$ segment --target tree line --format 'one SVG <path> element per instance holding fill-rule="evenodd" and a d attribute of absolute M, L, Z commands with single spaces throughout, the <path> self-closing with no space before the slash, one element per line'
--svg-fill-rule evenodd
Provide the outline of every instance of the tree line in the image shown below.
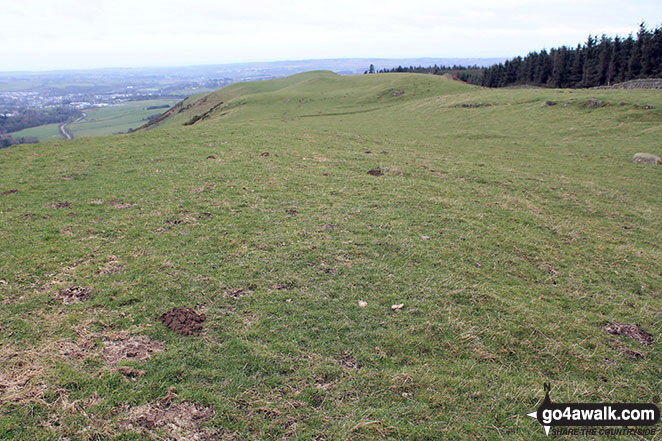
<path fill-rule="evenodd" d="M 454 79 L 474 84 L 480 84 L 481 81 L 484 74 L 484 69 L 476 65 L 472 66 L 462 66 L 458 65 L 448 66 L 443 65 L 439 66 L 435 64 L 434 66 L 422 67 L 424 66 L 411 66 L 407 67 L 399 66 L 397 68 L 387 69 L 383 69 L 376 71 L 370 72 L 370 70 L 366 73 L 393 73 L 398 72 L 421 73 L 439 75 L 450 74 Z"/>
<path fill-rule="evenodd" d="M 662 77 L 662 27 L 648 28 L 642 22 L 636 35 L 631 34 L 627 37 L 589 36 L 586 42 L 575 47 L 563 46 L 549 50 L 534 51 L 523 57 L 519 56 L 505 62 L 485 68 L 457 66 L 447 67 L 443 66 L 417 67 L 385 69 L 378 72 L 412 72 L 438 74 L 442 75 L 448 73 L 465 82 L 488 87 L 502 87 L 520 85 L 530 85 L 560 88 L 583 88 L 599 86 L 606 86 L 635 79 Z"/>

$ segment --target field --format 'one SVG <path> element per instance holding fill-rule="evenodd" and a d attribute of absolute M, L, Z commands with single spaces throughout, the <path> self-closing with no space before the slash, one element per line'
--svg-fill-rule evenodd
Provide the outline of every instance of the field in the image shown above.
<path fill-rule="evenodd" d="M 75 138 L 82 137 L 111 135 L 126 132 L 130 129 L 135 129 L 146 123 L 146 118 L 151 115 L 162 113 L 168 108 L 152 109 L 146 109 L 153 106 L 171 106 L 177 103 L 178 99 L 156 99 L 158 100 L 135 101 L 106 107 L 87 109 L 83 111 L 88 115 L 85 119 L 79 122 L 68 125 Z M 41 142 L 53 140 L 62 139 L 59 129 L 59 124 L 51 124 L 22 130 L 10 134 L 15 137 L 28 137 L 37 136 Z"/>
<path fill-rule="evenodd" d="M 330 440 L 547 440 L 540 425 L 528 416 L 544 399 L 543 382 L 552 384 L 551 400 L 564 402 L 659 402 L 662 379 L 662 166 L 632 164 L 636 151 L 662 155 L 662 96 L 658 91 L 564 90 L 491 90 L 428 75 L 388 74 L 341 77 L 329 72 L 313 72 L 276 80 L 232 85 L 205 97 L 193 97 L 157 127 L 131 134 L 17 146 L 0 151 L 0 288 L 0 440 L 273 439 Z M 158 318 L 175 307 L 187 307 L 205 316 L 201 331 L 183 336 L 167 328 Z M 653 342 L 604 332 L 609 323 L 636 324 L 653 336 Z"/>
<path fill-rule="evenodd" d="M 54 123 L 30 128 L 15 132 L 11 133 L 10 135 L 16 138 L 21 137 L 35 137 L 39 138 L 40 142 L 62 139 L 62 136 L 59 131 L 59 123 Z"/>
<path fill-rule="evenodd" d="M 82 137 L 110 135 L 120 133 L 124 133 L 131 129 L 135 129 L 146 123 L 146 118 L 151 115 L 158 114 L 165 112 L 168 108 L 152 109 L 148 109 L 148 107 L 169 105 L 167 106 L 172 106 L 177 103 L 178 99 L 161 99 L 157 100 L 137 101 L 122 103 L 124 104 L 92 109 L 86 111 L 87 117 L 83 120 L 79 122 L 71 124 L 69 128 L 76 138 Z"/>

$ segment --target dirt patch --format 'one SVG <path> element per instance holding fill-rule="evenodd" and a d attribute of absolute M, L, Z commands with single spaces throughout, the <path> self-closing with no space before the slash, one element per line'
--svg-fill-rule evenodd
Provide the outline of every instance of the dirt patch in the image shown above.
<path fill-rule="evenodd" d="M 135 204 L 122 202 L 122 201 L 112 199 L 114 200 L 108 200 L 107 204 L 112 205 L 114 208 L 119 209 L 127 209 L 132 207 L 136 205 Z"/>
<path fill-rule="evenodd" d="M 356 369 L 360 368 L 360 365 L 354 356 L 348 351 L 345 351 L 342 356 L 337 359 L 337 361 L 339 365 L 349 369 Z"/>
<path fill-rule="evenodd" d="M 299 213 L 296 209 L 288 209 L 287 208 L 286 213 L 290 215 L 295 215 Z"/>
<path fill-rule="evenodd" d="M 41 364 L 41 357 L 37 352 L 28 350 L 22 351 L 6 346 L 0 348 L 0 382 L 0 405 L 7 403 L 11 403 L 21 405 L 28 402 L 40 401 L 48 387 L 42 381 L 45 376 L 45 370 Z"/>
<path fill-rule="evenodd" d="M 372 169 L 367 172 L 369 175 L 376 176 L 382 176 L 383 174 L 382 170 L 380 169 Z"/>
<path fill-rule="evenodd" d="M 136 204 L 127 203 L 120 200 L 112 199 L 104 203 L 111 205 L 115 208 L 122 209 L 129 208 L 135 205 Z M 102 203 L 105 201 L 101 200 L 97 200 L 99 201 L 93 201 L 93 203 Z"/>
<path fill-rule="evenodd" d="M 262 157 L 266 157 L 270 156 L 270 153 L 268 152 L 263 152 L 259 155 Z"/>
<path fill-rule="evenodd" d="M 94 200 L 90 201 L 91 204 L 96 205 L 100 205 L 105 203 L 106 201 L 102 199 L 97 199 L 99 200 Z"/>
<path fill-rule="evenodd" d="M 58 202 L 47 205 L 48 208 L 55 208 L 55 209 L 59 208 L 63 208 L 71 206 L 71 202 L 65 201 L 63 202 Z"/>
<path fill-rule="evenodd" d="M 224 297 L 229 298 L 237 299 L 253 292 L 257 287 L 255 284 L 252 284 L 245 288 L 232 289 L 230 288 L 224 290 Z"/>
<path fill-rule="evenodd" d="M 272 286 L 272 289 L 277 290 L 290 290 L 296 287 L 295 283 L 291 282 L 282 282 L 284 283 L 279 283 Z"/>
<path fill-rule="evenodd" d="M 74 177 L 70 175 L 65 175 L 67 176 L 62 176 L 62 179 L 65 180 L 73 180 L 74 178 Z"/>
<path fill-rule="evenodd" d="M 120 334 L 105 341 L 105 345 L 102 355 L 107 365 L 113 366 L 121 361 L 126 360 L 142 361 L 149 360 L 152 356 L 152 354 L 164 351 L 165 347 L 162 343 L 151 340 L 145 336 L 129 336 L 125 334 Z"/>
<path fill-rule="evenodd" d="M 180 441 L 207 441 L 218 440 L 220 434 L 210 429 L 201 428 L 202 424 L 214 416 L 214 409 L 195 403 L 186 401 L 173 404 L 167 407 L 168 399 L 157 403 L 144 405 L 131 409 L 127 418 L 119 423 L 126 428 L 141 428 L 150 431 L 157 429 L 161 429 L 165 431 L 169 439 Z"/>
<path fill-rule="evenodd" d="M 98 273 L 102 275 L 114 274 L 125 271 L 126 265 L 122 264 L 116 256 L 112 255 L 108 257 L 108 262 L 104 266 L 99 269 Z"/>
<path fill-rule="evenodd" d="M 645 331 L 637 325 L 622 323 L 613 323 L 604 327 L 604 331 L 608 334 L 615 335 L 622 335 L 633 339 L 637 341 L 642 345 L 647 346 L 653 344 L 653 335 Z"/>
<path fill-rule="evenodd" d="M 212 155 L 210 155 L 205 159 L 212 160 L 216 159 L 216 157 Z"/>
<path fill-rule="evenodd" d="M 643 359 L 645 358 L 644 354 L 624 348 L 621 348 L 620 351 L 624 354 L 634 359 Z"/>
<path fill-rule="evenodd" d="M 62 299 L 63 303 L 67 305 L 81 302 L 91 297 L 92 289 L 88 287 L 78 286 L 71 286 L 60 290 L 57 294 L 57 296 Z"/>
<path fill-rule="evenodd" d="M 165 326 L 181 335 L 191 335 L 200 333 L 202 330 L 202 324 L 206 319 L 205 314 L 198 314 L 193 310 L 186 308 L 174 308 L 159 317 L 159 319 Z"/>
<path fill-rule="evenodd" d="M 0 193 L 2 195 L 7 195 L 14 194 L 18 192 L 18 190 L 14 189 L 9 189 L 11 190 L 7 190 Z"/>
<path fill-rule="evenodd" d="M 119 373 L 127 377 L 138 378 L 144 376 L 146 372 L 144 370 L 138 369 L 133 368 L 128 366 L 122 366 L 117 369 Z"/>

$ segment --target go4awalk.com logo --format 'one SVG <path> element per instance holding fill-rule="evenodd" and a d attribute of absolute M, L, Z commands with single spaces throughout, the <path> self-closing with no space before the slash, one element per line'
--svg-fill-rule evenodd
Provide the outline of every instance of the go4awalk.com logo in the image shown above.
<path fill-rule="evenodd" d="M 634 434 L 641 435 L 652 435 L 656 433 L 654 426 L 660 420 L 660 410 L 656 405 L 649 403 L 553 403 L 549 397 L 550 385 L 546 383 L 544 387 L 546 394 L 543 402 L 536 411 L 532 412 L 527 415 L 538 420 L 548 436 L 553 427 L 552 434 L 561 434 L 609 436 Z M 585 428 L 579 430 L 580 426 Z"/>

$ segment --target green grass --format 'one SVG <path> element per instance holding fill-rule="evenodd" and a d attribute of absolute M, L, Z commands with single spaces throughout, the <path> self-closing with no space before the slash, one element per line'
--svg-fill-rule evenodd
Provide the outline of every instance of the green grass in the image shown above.
<path fill-rule="evenodd" d="M 542 382 L 551 382 L 554 402 L 650 402 L 661 393 L 662 253 L 662 167 L 632 164 L 632 154 L 641 151 L 660 155 L 662 94 L 651 91 L 488 90 L 426 75 L 390 74 L 347 77 L 315 72 L 278 80 L 232 85 L 209 96 L 188 99 L 189 107 L 153 129 L 132 134 L 14 147 L 0 151 L 0 191 L 19 190 L 0 197 L 0 292 L 0 358 L 3 362 L 0 383 L 18 385 L 0 390 L 0 439 L 157 439 L 166 432 L 130 432 L 120 424 L 131 407 L 153 403 L 175 389 L 175 401 L 190 400 L 215 408 L 215 416 L 204 425 L 224 432 L 226 439 L 280 439 L 515 440 L 546 439 L 540 425 L 526 416 L 543 398 Z M 162 341 L 168 349 L 145 362 L 122 362 L 147 371 L 143 377 L 129 380 L 102 362 L 103 340 L 120 330 Z M 180 337 L 156 319 L 173 306 L 189 306 L 207 315 L 202 336 Z M 656 337 L 652 346 L 605 334 L 601 327 L 611 322 L 637 323 Z M 54 295 L 71 284 L 93 287 L 92 299 L 65 307 Z M 104 199 L 136 204 L 126 209 L 91 202 Z M 580 103 L 594 97 L 610 104 L 593 110 Z M 253 291 L 235 300 L 223 291 L 250 287 Z M 104 275 L 108 262 L 120 262 L 123 270 Z M 213 108 L 208 117 L 190 126 L 181 125 Z M 623 349 L 644 353 L 645 359 L 630 358 Z M 49 208 L 50 203 L 70 201 L 68 208 Z M 65 356 L 72 343 L 79 348 L 78 356 Z M 347 358 L 358 362 L 358 370 L 342 365 Z M 374 168 L 383 168 L 384 176 L 367 175 Z M 455 106 L 482 102 L 480 107 Z M 404 302 L 401 312 L 390 308 Z"/>
<path fill-rule="evenodd" d="M 167 108 L 153 109 L 147 109 L 148 107 L 165 105 L 172 106 L 177 103 L 179 99 L 154 99 L 156 100 L 134 101 L 106 107 L 87 109 L 83 111 L 88 115 L 84 120 L 68 125 L 68 129 L 72 132 L 75 138 L 83 137 L 113 135 L 126 132 L 130 129 L 136 129 L 147 122 L 146 118 L 152 115 L 162 113 L 168 110 Z M 62 139 L 59 129 L 59 124 L 48 124 L 11 133 L 12 137 L 38 137 L 41 142 Z"/>
<path fill-rule="evenodd" d="M 87 117 L 79 122 L 73 123 L 68 126 L 75 138 L 84 137 L 110 135 L 118 133 L 124 133 L 131 129 L 135 129 L 145 124 L 148 116 L 165 112 L 168 108 L 158 109 L 147 109 L 148 107 L 165 105 L 172 106 L 179 100 L 176 99 L 160 99 L 154 100 L 128 102 L 111 106 L 86 110 Z"/>
<path fill-rule="evenodd" d="M 42 142 L 54 140 L 62 139 L 62 136 L 59 131 L 59 126 L 58 122 L 53 124 L 50 124 L 34 127 L 11 133 L 10 135 L 15 138 L 22 137 L 37 137 Z"/>

